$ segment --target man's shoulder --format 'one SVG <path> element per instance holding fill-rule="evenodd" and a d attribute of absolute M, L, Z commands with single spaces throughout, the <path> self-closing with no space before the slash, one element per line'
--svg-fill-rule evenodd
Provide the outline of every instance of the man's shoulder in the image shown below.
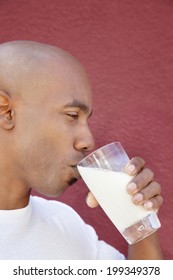
<path fill-rule="evenodd" d="M 42 197 L 36 196 L 31 196 L 30 200 L 33 208 L 35 212 L 39 213 L 44 215 L 44 217 L 48 216 L 50 220 L 50 216 L 53 217 L 59 218 L 62 217 L 75 216 L 73 217 L 79 218 L 79 216 L 77 212 L 70 206 L 62 202 L 55 200 L 50 200 Z"/>

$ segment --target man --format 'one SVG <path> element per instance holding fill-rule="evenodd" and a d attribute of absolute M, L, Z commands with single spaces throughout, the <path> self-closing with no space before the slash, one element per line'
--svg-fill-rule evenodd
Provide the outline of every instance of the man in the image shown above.
<path fill-rule="evenodd" d="M 91 87 L 87 76 L 82 66 L 74 57 L 62 50 L 55 47 L 30 41 L 16 41 L 0 44 L 0 176 L 0 259 L 124 259 L 123 255 L 103 241 L 99 241 L 93 228 L 85 224 L 78 214 L 68 206 L 58 202 L 30 196 L 32 188 L 45 195 L 52 197 L 60 195 L 65 189 L 80 177 L 76 167 L 77 163 L 94 147 L 94 141 L 88 125 L 88 119 L 92 112 L 92 100 Z M 126 167 L 126 172 L 131 175 L 138 174 L 127 187 L 127 191 L 131 194 L 135 204 L 143 204 L 145 208 L 158 210 L 162 203 L 162 197 L 160 193 L 160 185 L 154 181 L 154 174 L 150 169 L 144 168 L 144 161 L 140 158 L 133 158 Z M 129 247 L 127 259 L 162 259 L 162 254 L 156 232 L 143 240 Z M 90 192 L 88 199 L 88 203 L 92 208 L 98 204 Z"/>

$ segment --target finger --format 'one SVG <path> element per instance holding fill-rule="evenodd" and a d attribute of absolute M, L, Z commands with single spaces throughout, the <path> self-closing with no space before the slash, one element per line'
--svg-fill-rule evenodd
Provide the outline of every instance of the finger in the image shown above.
<path fill-rule="evenodd" d="M 132 196 L 132 199 L 135 204 L 139 204 L 139 205 L 144 203 L 148 201 L 149 200 L 153 199 L 155 196 L 160 195 L 161 191 L 161 187 L 160 184 L 154 181 L 155 182 L 152 182 L 147 186 L 145 188 L 141 189 L 141 191 L 137 193 Z"/>
<path fill-rule="evenodd" d="M 160 208 L 163 203 L 163 197 L 160 195 L 158 195 L 156 196 L 144 203 L 144 208 L 147 210 L 156 210 L 156 211 Z"/>
<path fill-rule="evenodd" d="M 92 193 L 90 192 L 89 192 L 86 198 L 86 202 L 89 207 L 94 208 L 98 206 L 98 203 L 96 199 Z"/>
<path fill-rule="evenodd" d="M 132 176 L 137 174 L 144 166 L 145 165 L 145 161 L 142 158 L 138 157 L 134 157 L 134 159 L 133 157 L 125 167 L 125 172 L 130 175 L 132 175 Z"/>
<path fill-rule="evenodd" d="M 129 194 L 134 194 L 146 187 L 154 178 L 154 172 L 147 168 L 145 168 L 133 178 L 127 186 L 127 190 Z"/>

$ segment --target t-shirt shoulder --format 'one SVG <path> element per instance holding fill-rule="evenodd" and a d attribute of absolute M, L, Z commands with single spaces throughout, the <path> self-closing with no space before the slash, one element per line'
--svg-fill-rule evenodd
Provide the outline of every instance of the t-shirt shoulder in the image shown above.
<path fill-rule="evenodd" d="M 47 213 L 49 216 L 50 218 L 50 214 L 57 216 L 65 214 L 67 215 L 69 212 L 70 216 L 72 214 L 76 216 L 80 217 L 76 211 L 70 206 L 62 202 L 55 200 L 49 200 L 41 197 L 35 196 L 31 196 L 31 202 L 32 206 L 36 211 Z"/>
<path fill-rule="evenodd" d="M 82 242 L 83 239 L 86 246 L 90 247 L 90 251 L 95 252 L 94 255 L 96 259 L 125 259 L 124 255 L 114 248 L 103 241 L 99 240 L 97 234 L 92 226 L 86 224 L 77 212 L 71 207 L 65 203 L 54 200 L 48 200 L 41 197 L 36 196 L 32 196 L 31 199 L 32 208 L 34 209 L 35 214 L 42 218 L 48 224 L 52 227 L 52 224 L 57 225 L 62 228 L 64 233 L 68 232 L 70 227 L 70 235 L 75 237 L 78 241 Z M 83 237 L 81 240 L 81 236 Z"/>

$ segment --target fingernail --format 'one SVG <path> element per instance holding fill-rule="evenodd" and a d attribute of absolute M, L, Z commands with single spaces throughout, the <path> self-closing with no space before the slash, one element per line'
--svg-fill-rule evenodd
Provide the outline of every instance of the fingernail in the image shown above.
<path fill-rule="evenodd" d="M 97 205 L 95 200 L 89 195 L 86 197 L 86 202 L 89 207 L 91 208 L 95 208 Z"/>
<path fill-rule="evenodd" d="M 132 198 L 135 203 L 138 203 L 143 201 L 143 195 L 139 193 L 137 193 L 137 194 L 132 197 L 134 198 Z"/>
<path fill-rule="evenodd" d="M 153 203 L 150 201 L 146 201 L 148 202 L 144 203 L 144 208 L 147 210 L 152 210 L 153 207 Z"/>
<path fill-rule="evenodd" d="M 133 181 L 131 184 L 130 182 L 127 186 L 127 190 L 129 194 L 134 194 L 137 190 L 137 186 Z"/>
<path fill-rule="evenodd" d="M 92 207 L 92 203 L 90 197 L 88 195 L 86 198 L 86 202 L 89 207 Z"/>
<path fill-rule="evenodd" d="M 133 174 L 135 170 L 135 166 L 130 164 L 131 165 L 127 165 L 126 167 L 126 171 L 127 169 L 128 174 Z"/>

